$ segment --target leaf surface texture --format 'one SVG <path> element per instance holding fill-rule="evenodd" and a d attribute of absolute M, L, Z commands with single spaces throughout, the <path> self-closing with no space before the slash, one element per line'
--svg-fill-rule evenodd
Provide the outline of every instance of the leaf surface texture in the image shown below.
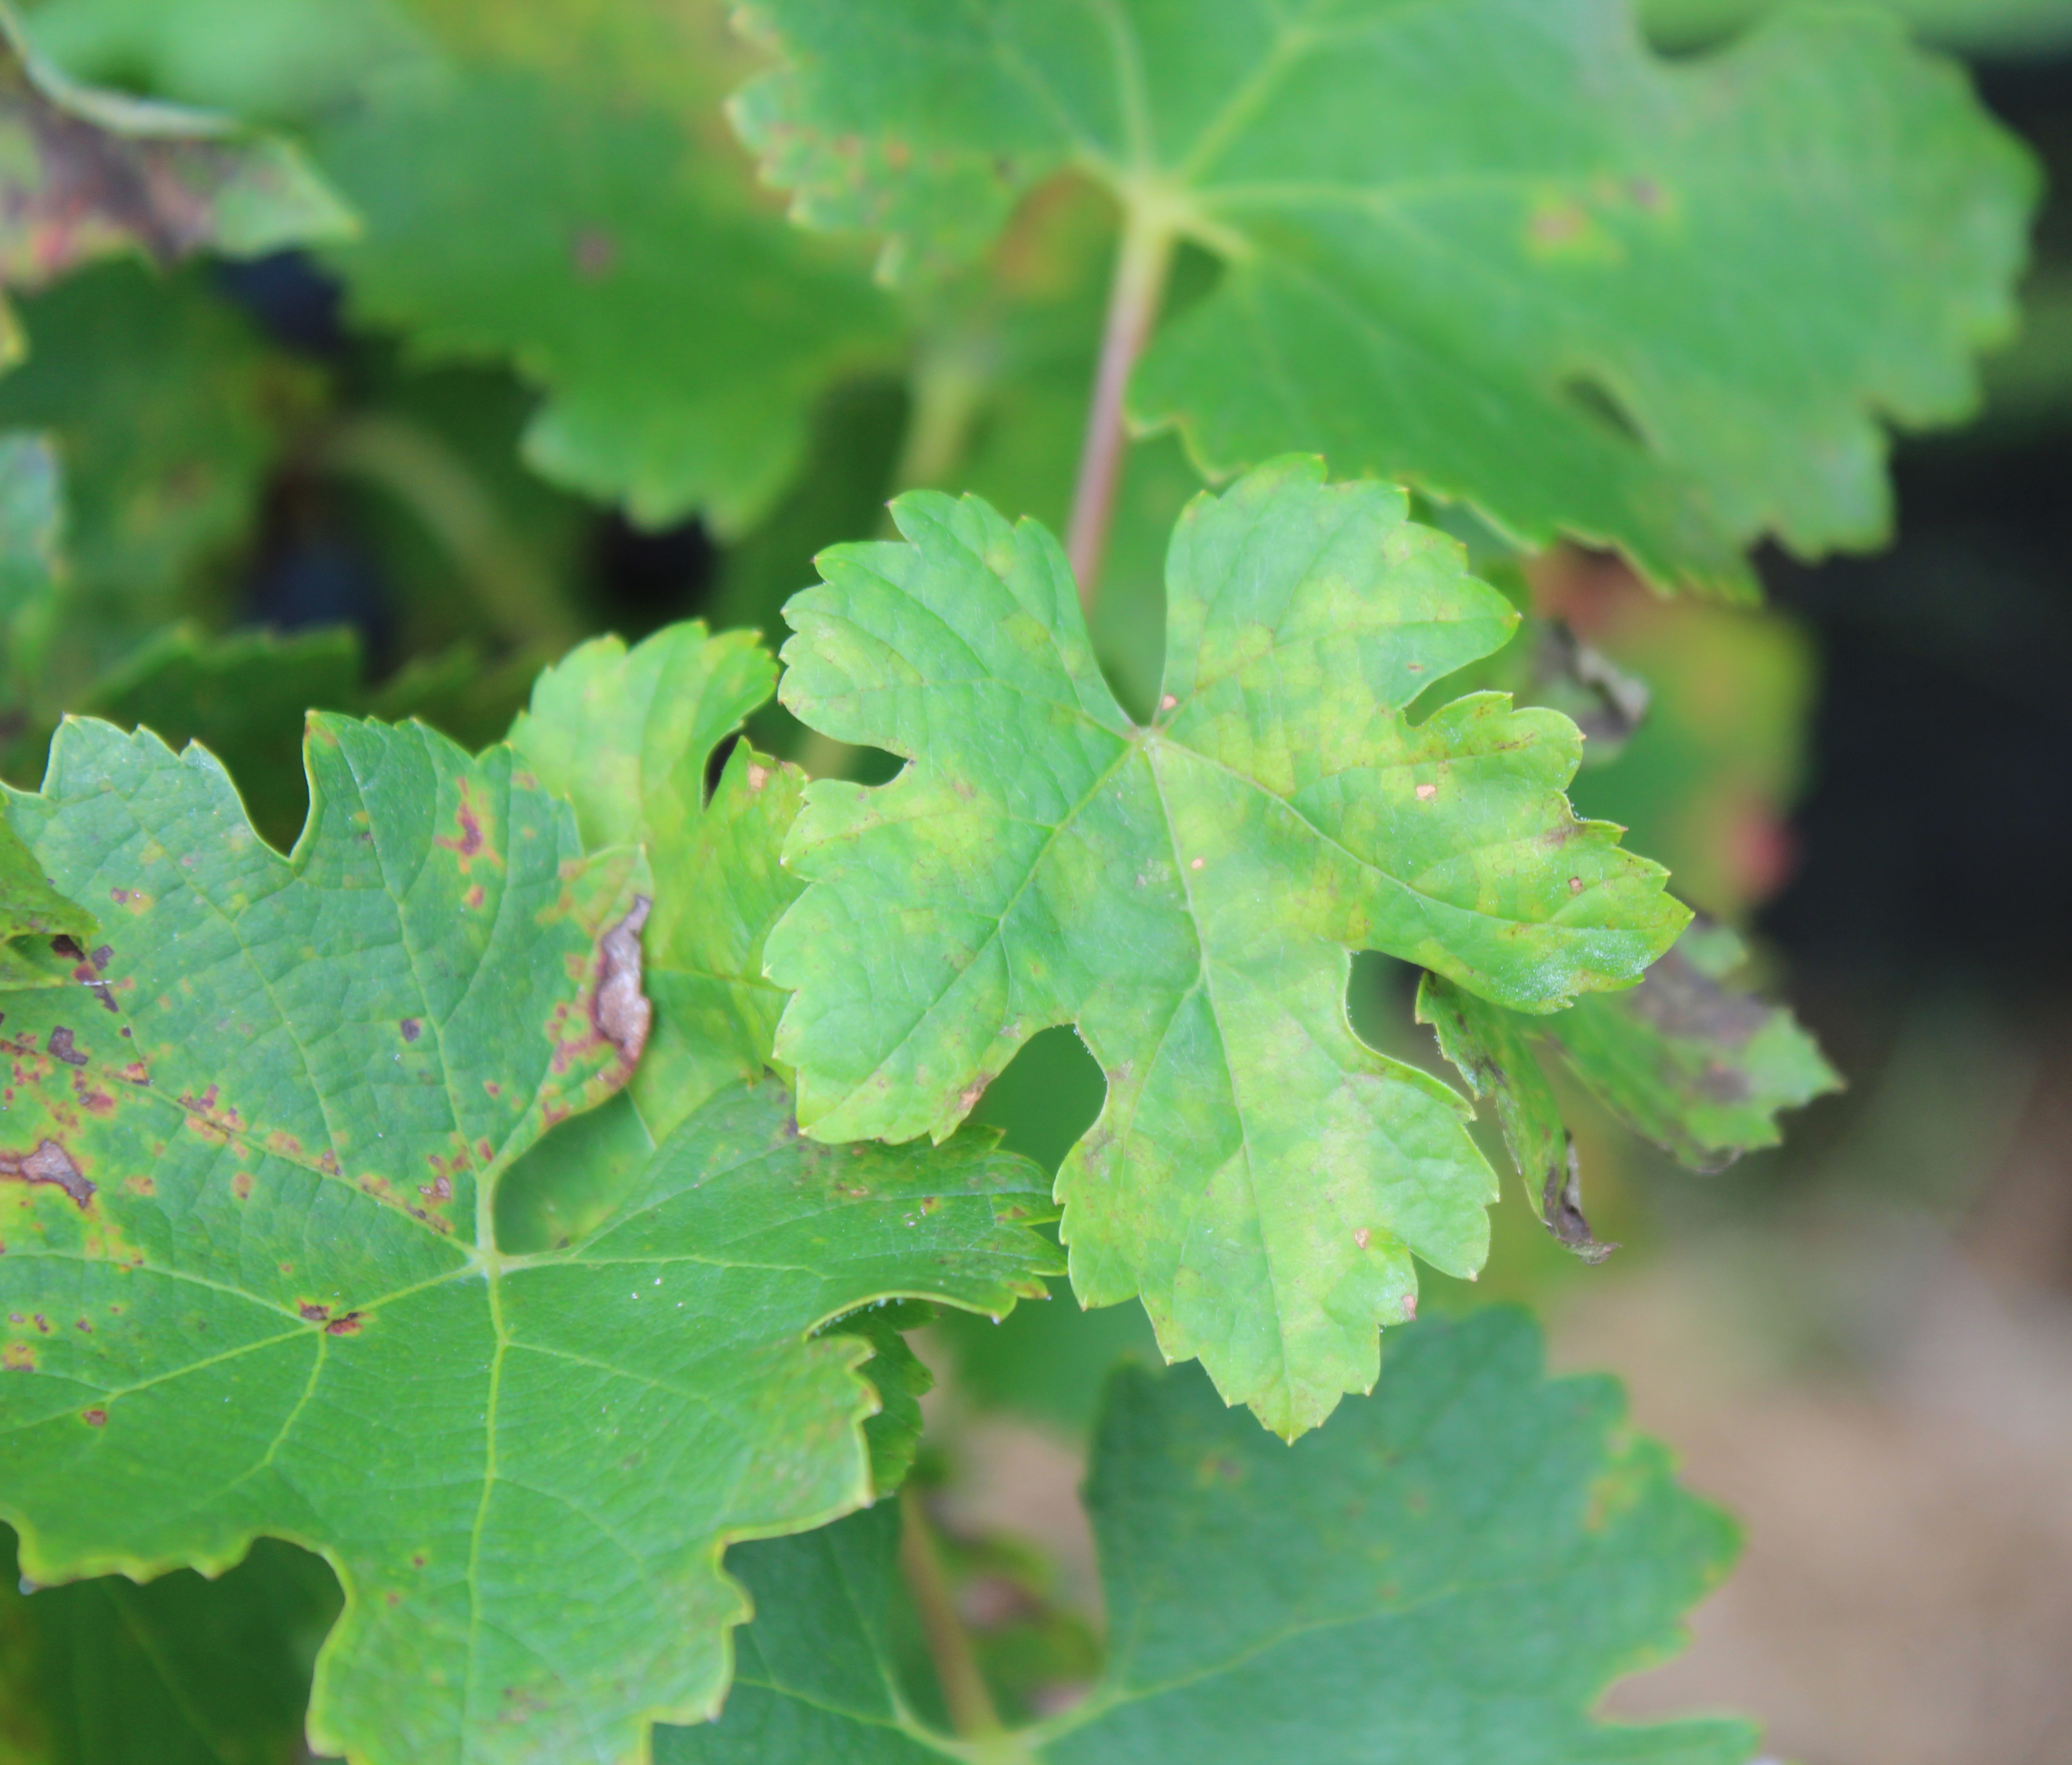
<path fill-rule="evenodd" d="M 1454 1093 L 1359 1042 L 1345 1018 L 1349 952 L 1371 947 L 1425 965 L 1510 1006 L 1539 1012 L 1636 978 L 1688 917 L 1607 824 L 1578 822 L 1563 797 L 1581 743 L 1567 719 L 1481 693 L 1409 719 L 1422 688 L 1503 642 L 1517 618 L 1500 595 L 1464 575 L 1456 544 L 1408 520 L 1402 493 L 1375 483 L 1326 486 L 1320 462 L 1290 458 L 1258 470 L 1220 499 L 1198 498 L 1176 531 L 1168 567 L 1168 649 L 1158 712 L 1147 728 L 1124 715 L 1092 657 L 1068 567 L 1054 539 L 1033 521 L 1011 527 L 980 500 L 917 492 L 894 505 L 906 541 L 837 547 L 821 556 L 825 584 L 793 599 L 782 701 L 815 729 L 913 761 L 889 786 L 816 782 L 786 846 L 787 865 L 811 885 L 769 937 L 769 976 L 789 990 L 775 1053 L 797 1070 L 801 1126 L 825 1140 L 948 1135 L 1022 1044 L 1049 1025 L 1074 1023 L 1108 1077 L 1106 1107 L 1058 1175 L 1075 1288 L 1088 1305 L 1141 1295 L 1170 1357 L 1201 1357 L 1225 1395 L 1291 1435 L 1374 1379 L 1377 1326 L 1414 1311 L 1412 1255 L 1462 1275 L 1482 1262 L 1492 1178 L 1467 1137 Z"/>
<path fill-rule="evenodd" d="M 1136 230 L 1186 238 L 1223 261 L 1221 284 L 1157 335 L 1133 379 L 1129 408 L 1140 425 L 1179 425 L 1203 466 L 1220 475 L 1295 446 L 1473 503 L 1517 539 L 1542 544 L 1560 532 L 1620 547 L 1656 581 L 1750 593 L 1743 549 L 1768 532 L 1803 554 L 1877 542 L 1891 519 L 1881 416 L 1912 427 L 1963 417 L 1975 402 L 1971 352 L 2008 330 L 2036 174 L 1948 65 L 1920 55 L 1889 17 L 1807 9 L 1771 19 L 1726 51 L 1669 63 L 1646 47 L 1627 0 L 1253 0 L 1203 10 L 1161 0 L 1049 5 L 1024 0 L 754 0 L 747 16 L 786 62 L 739 96 L 735 121 L 806 221 L 886 235 L 888 267 L 955 261 L 976 252 L 1030 187 L 1068 168 L 1108 187 Z"/>
<path fill-rule="evenodd" d="M 644 1032 L 636 954 L 645 864 L 624 845 L 585 856 L 574 817 L 500 747 L 474 761 L 431 732 L 316 717 L 309 741 L 312 815 L 289 860 L 260 844 L 210 757 L 78 720 L 60 730 L 43 793 L 10 798 L 10 820 L 58 886 L 106 907 L 91 981 L 8 998 L 9 1139 L 0 1161 L 0 1487 L 31 1579 L 230 1565 L 263 1533 L 318 1549 L 339 1574 L 348 1604 L 317 1666 L 311 1742 L 367 1762 L 635 1759 L 656 1715 L 695 1719 L 717 1705 L 742 1598 L 717 1567 L 726 1540 L 820 1523 L 870 1498 L 862 1423 L 878 1404 L 854 1371 L 870 1345 L 818 1327 L 886 1296 L 943 1296 L 997 1313 L 1036 1283 L 1054 1254 L 1020 1221 L 1048 1211 L 1034 1172 L 971 1137 L 931 1154 L 818 1147 L 798 1135 L 781 1086 L 732 1085 L 685 1119 L 574 1242 L 531 1255 L 502 1249 L 491 1223 L 506 1169 L 557 1119 L 571 1133 L 623 1082 Z"/>

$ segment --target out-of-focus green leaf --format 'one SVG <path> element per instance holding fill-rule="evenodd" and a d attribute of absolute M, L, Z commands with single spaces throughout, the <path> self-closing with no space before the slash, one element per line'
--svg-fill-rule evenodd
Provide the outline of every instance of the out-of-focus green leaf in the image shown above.
<path fill-rule="evenodd" d="M 0 754 L 13 749 L 33 724 L 61 589 L 63 507 L 60 471 L 48 438 L 33 433 L 0 433 Z"/>
<path fill-rule="evenodd" d="M 1581 564 L 1566 556 L 1537 574 L 1549 610 L 1564 614 L 1584 641 L 1647 685 L 1648 712 L 1614 757 L 1581 773 L 1571 793 L 1581 812 L 1628 827 L 1631 840 L 1670 867 L 1680 895 L 1700 910 L 1737 922 L 1776 893 L 1790 877 L 1792 842 L 1787 819 L 1804 777 L 1818 664 L 1811 635 L 1782 610 L 1721 607 L 1648 595 L 1617 564 Z"/>
<path fill-rule="evenodd" d="M 425 6 L 452 52 L 372 88 L 363 104 L 318 133 L 316 156 L 366 217 L 364 236 L 331 254 L 362 322 L 402 329 L 419 359 L 505 357 L 547 394 L 525 437 L 527 460 L 554 482 L 624 503 L 637 522 L 658 526 L 700 511 L 722 532 L 742 531 L 771 507 L 804 458 L 814 401 L 837 377 L 898 361 L 897 316 L 848 259 L 790 231 L 752 192 L 746 171 L 712 125 L 718 91 L 696 47 L 723 30 L 717 6 L 691 7 L 677 30 L 646 4 L 607 13 L 547 0 Z M 653 38 L 652 51 L 637 58 L 614 31 Z"/>
<path fill-rule="evenodd" d="M 314 371 L 265 343 L 247 320 L 191 271 L 162 280 L 142 265 L 118 262 L 97 267 L 21 302 L 32 355 L 0 382 L 0 425 L 41 429 L 52 439 L 63 467 L 72 584 L 62 636 L 66 683 L 75 688 L 193 597 L 197 578 L 249 538 L 268 473 L 288 436 L 316 411 L 321 384 Z"/>
<path fill-rule="evenodd" d="M 733 1087 L 680 1126 L 604 1221 L 565 1251 L 511 1255 L 491 1229 L 500 1173 L 544 1130 L 623 1084 L 647 1032 L 638 962 L 645 867 L 625 848 L 585 858 L 573 814 L 524 776 L 508 748 L 472 761 L 428 732 L 314 719 L 310 828 L 287 860 L 257 843 L 214 761 L 87 721 L 67 723 L 42 794 L 10 798 L 10 819 L 59 888 L 113 905 L 91 983 L 6 999 L 17 1075 L 0 1211 L 10 1254 L 0 1265 L 0 1502 L 34 1580 L 234 1563 L 257 1533 L 286 1533 L 326 1551 L 349 1596 L 318 1671 L 311 1743 L 376 1764 L 631 1756 L 655 1717 L 697 1718 L 716 1706 L 741 1597 L 717 1569 L 728 1537 L 817 1524 L 869 1499 L 864 1344 L 814 1328 L 880 1298 L 935 1295 L 1000 1312 L 1057 1264 L 1027 1220 L 1050 1211 L 1036 1172 L 972 1135 L 939 1152 L 819 1147 L 797 1135 L 781 1086 Z"/>
<path fill-rule="evenodd" d="M 99 926 L 94 914 L 56 890 L 44 875 L 40 865 L 11 827 L 0 827 L 0 987 L 53 986 L 72 978 L 75 963 L 88 979 L 98 979 L 93 959 L 98 950 L 88 951 Z M 26 938 L 69 939 L 72 947 L 70 958 L 57 965 L 35 963 L 13 946 L 15 939 Z"/>
<path fill-rule="evenodd" d="M 1198 1376 L 1129 1369 L 1117 1377 L 1096 1443 L 1087 1496 L 1101 1558 L 1111 1637 L 1106 1673 L 1077 1707 L 1009 1737 L 956 1741 L 917 1718 L 894 1638 L 912 1623 L 895 1569 L 897 1516 L 886 1508 L 806 1537 L 739 1548 L 729 1558 L 752 1591 L 758 1617 L 741 1640 L 736 1687 L 718 1723 L 658 1734 L 660 1765 L 747 1765 L 799 1759 L 888 1765 L 993 1756 L 1038 1765 L 1248 1765 L 1280 1757 L 1320 1765 L 1414 1759 L 1424 1765 L 1741 1765 L 1756 1737 L 1737 1722 L 1697 1721 L 1649 1726 L 1601 1725 L 1589 1714 L 1608 1683 L 1678 1648 L 1683 1615 L 1719 1578 L 1735 1547 L 1731 1523 L 1676 1486 L 1663 1449 L 1629 1431 L 1618 1389 L 1605 1379 L 1547 1379 L 1535 1330 L 1517 1313 L 1490 1310 L 1457 1327 L 1427 1321 L 1396 1339 L 1374 1396 L 1346 1404 L 1332 1427 L 1285 1450 L 1225 1410 Z"/>
<path fill-rule="evenodd" d="M 75 85 L 30 47 L 11 9 L 0 9 L 0 283 L 12 287 L 38 287 L 84 263 L 112 252 L 138 252 L 166 265 L 204 248 L 236 256 L 251 256 L 349 233 L 352 216 L 296 151 L 283 142 L 249 133 L 227 117 Z"/>
<path fill-rule="evenodd" d="M 278 849 L 286 850 L 302 828 L 308 801 L 299 757 L 306 712 L 314 709 L 354 710 L 361 697 L 361 648 L 355 634 L 338 626 L 285 636 L 266 632 L 240 632 L 212 639 L 190 624 L 169 627 L 97 683 L 79 709 L 127 729 L 147 728 L 176 751 L 196 741 L 228 767 L 255 830 Z"/>
<path fill-rule="evenodd" d="M 1407 520 L 1402 493 L 1372 482 L 1329 486 L 1316 460 L 1264 466 L 1219 499 L 1198 498 L 1175 532 L 1168 574 L 1169 651 L 1156 721 L 1139 728 L 1118 707 L 1092 656 L 1068 566 L 1054 540 L 1033 521 L 1013 528 L 979 500 L 917 492 L 893 505 L 906 543 L 837 547 L 820 560 L 827 584 L 792 601 L 783 702 L 822 733 L 914 762 L 882 790 L 819 781 L 785 847 L 788 866 L 812 885 L 769 938 L 767 972 L 791 990 L 775 1050 L 798 1070 L 801 1127 L 825 1139 L 948 1134 L 1024 1041 L 1049 1025 L 1074 1021 L 1109 1079 L 1105 1111 L 1059 1173 L 1075 1289 L 1094 1306 L 1141 1295 L 1169 1357 L 1201 1357 L 1223 1393 L 1295 1434 L 1374 1378 L 1377 1325 L 1414 1310 L 1413 1255 L 1463 1275 L 1482 1261 L 1493 1178 L 1466 1134 L 1457 1094 L 1358 1042 L 1344 1016 L 1349 951 L 1375 947 L 1443 971 L 1487 995 L 1533 1012 L 1635 978 L 1685 922 L 1655 867 L 1617 848 L 1615 829 L 1576 820 L 1562 795 L 1580 741 L 1567 720 L 1482 694 L 1410 722 L 1406 709 L 1425 686 L 1503 643 L 1518 618 L 1504 598 L 1464 575 L 1457 545 Z"/>
<path fill-rule="evenodd" d="M 1725 983 L 1747 956 L 1740 939 L 1725 926 L 1699 924 L 1649 970 L 1639 986 L 1623 993 L 1579 1002 L 1573 1012 L 1528 1024 L 1556 1049 L 1574 1073 L 1624 1123 L 1698 1171 L 1718 1171 L 1747 1151 L 1779 1143 L 1777 1114 L 1840 1087 L 1841 1081 L 1789 1010 Z"/>
<path fill-rule="evenodd" d="M 212 1582 L 191 1571 L 176 1571 L 140 1586 L 116 1575 L 26 1592 L 18 1590 L 14 1538 L 0 1529 L 0 1765 L 279 1765 L 304 1759 L 303 1722 L 314 1656 L 340 1606 L 338 1583 L 320 1559 L 277 1541 L 261 1540 L 245 1561 Z"/>
<path fill-rule="evenodd" d="M 1580 1173 L 1552 1092 L 1528 1042 L 1542 1039 L 1618 1119 L 1696 1171 L 1718 1172 L 1746 1151 L 1779 1143 L 1778 1114 L 1840 1088 L 1841 1081 L 1789 1010 L 1725 983 L 1747 958 L 1741 941 L 1726 927 L 1699 921 L 1630 990 L 1580 999 L 1566 1012 L 1531 1018 L 1473 997 L 1450 982 L 1427 974 L 1418 992 L 1418 1019 L 1434 1027 L 1441 1050 L 1478 1095 L 1493 1100 L 1514 1163 L 1556 1238 L 1595 1261 L 1601 1252 L 1580 1209 Z"/>
<path fill-rule="evenodd" d="M 1601 1261 L 1612 1248 L 1597 1241 L 1581 1208 L 1581 1182 L 1572 1139 L 1564 1129 L 1557 1099 L 1530 1048 L 1527 1019 L 1478 998 L 1450 982 L 1428 974 L 1420 987 L 1417 1018 L 1433 1028 L 1441 1052 L 1462 1073 L 1476 1098 L 1490 1101 L 1495 1109 L 1507 1149 L 1544 1224 L 1564 1245 L 1593 1262 Z"/>
<path fill-rule="evenodd" d="M 471 750 L 487 745 L 506 729 L 538 666 L 537 658 L 519 657 L 493 667 L 467 645 L 414 659 L 376 688 L 366 685 L 362 642 L 352 628 L 332 626 L 286 635 L 267 630 L 237 630 L 213 638 L 185 622 L 164 630 L 92 683 L 77 708 L 126 729 L 146 728 L 175 750 L 197 741 L 228 770 L 256 831 L 278 850 L 286 851 L 302 830 L 309 801 L 300 753 L 306 716 L 312 711 L 339 711 L 396 720 L 416 717 Z"/>
<path fill-rule="evenodd" d="M 853 1312 L 833 1326 L 834 1332 L 857 1336 L 871 1344 L 871 1357 L 859 1369 L 878 1394 L 882 1408 L 863 1425 L 870 1455 L 873 1489 L 878 1500 L 897 1491 L 912 1467 L 924 1428 L 919 1398 L 933 1387 L 933 1374 L 908 1344 L 903 1332 L 931 1322 L 931 1308 L 910 1301 L 897 1301 Z"/>
<path fill-rule="evenodd" d="M 1178 424 L 1203 467 L 1219 475 L 1297 446 L 1474 505 L 1511 536 L 1538 545 L 1563 532 L 1620 547 L 1656 581 L 1750 593 L 1744 548 L 1770 532 L 1803 554 L 1877 542 L 1890 525 L 1881 416 L 1913 426 L 1955 420 L 1975 403 L 1972 352 L 2009 331 L 2036 174 L 1947 67 L 1919 56 L 1893 21 L 1868 12 L 1789 10 L 1721 55 L 1667 64 L 1646 49 L 1628 0 L 1365 0 L 1322 10 L 1248 3 L 1202 12 L 1136 0 L 1100 10 L 932 0 L 754 0 L 746 14 L 786 60 L 737 99 L 735 119 L 805 221 L 888 235 L 887 265 L 969 258 L 1031 187 L 1067 168 L 1110 189 L 1147 260 L 1163 239 L 1186 238 L 1223 260 L 1219 286 L 1154 336 L 1128 396 L 1140 425 Z"/>
<path fill-rule="evenodd" d="M 2062 0 L 1872 0 L 1901 18 L 1927 40 L 1967 51 L 1989 55 L 2050 50 L 2072 40 L 2072 9 Z M 1744 29 L 1784 4 L 1786 0 L 1641 0 L 1640 13 L 1651 35 L 1679 47 L 1713 40 Z"/>
<path fill-rule="evenodd" d="M 298 125 L 354 97 L 377 72 L 412 61 L 423 52 L 422 41 L 401 6 L 387 0 L 43 0 L 29 9 L 26 23 L 35 44 L 51 60 L 83 81 L 152 92 L 158 97 L 269 124 Z"/>

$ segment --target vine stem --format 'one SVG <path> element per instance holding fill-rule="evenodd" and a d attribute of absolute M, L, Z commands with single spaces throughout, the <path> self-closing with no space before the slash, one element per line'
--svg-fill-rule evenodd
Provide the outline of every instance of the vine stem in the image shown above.
<path fill-rule="evenodd" d="M 1159 308 L 1172 258 L 1175 236 L 1166 220 L 1133 207 L 1124 227 L 1111 289 L 1101 348 L 1068 525 L 1067 549 L 1083 610 L 1090 615 L 1096 601 L 1127 442 L 1124 399 L 1130 374 L 1142 351 Z"/>
<path fill-rule="evenodd" d="M 962 1738 L 983 1740 L 1002 1735 L 1005 1731 L 990 1692 L 980 1670 L 971 1639 L 957 1611 L 931 1522 L 916 1491 L 909 1484 L 901 1491 L 902 1528 L 898 1558 L 901 1571 L 913 1599 L 953 1731 Z"/>

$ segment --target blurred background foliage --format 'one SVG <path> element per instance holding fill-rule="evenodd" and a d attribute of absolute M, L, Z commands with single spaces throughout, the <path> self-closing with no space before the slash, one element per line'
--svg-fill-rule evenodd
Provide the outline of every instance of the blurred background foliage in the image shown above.
<path fill-rule="evenodd" d="M 796 232 L 730 137 L 718 105 L 754 60 L 709 0 L 47 0 L 28 10 L 38 45 L 77 78 L 224 110 L 291 133 L 362 218 L 359 236 L 314 251 L 162 271 L 115 258 L 17 298 L 28 355 L 0 379 L 0 428 L 49 437 L 61 485 L 62 563 L 34 655 L 16 645 L 0 706 L 0 766 L 32 785 L 54 716 L 76 709 L 203 742 L 227 761 L 267 836 L 286 848 L 302 823 L 298 733 L 308 707 L 424 718 L 474 745 L 500 737 L 541 666 L 584 635 L 697 617 L 783 638 L 779 609 L 824 545 L 876 532 L 894 489 L 935 483 L 1063 524 L 1114 235 L 1104 201 L 1069 184 L 1038 193 L 979 269 L 921 294 L 877 289 L 865 253 Z M 1626 1249 L 1601 1269 L 1565 1256 L 1514 1192 L 1496 1212 L 1497 1252 L 1478 1288 L 1427 1278 L 1436 1304 L 1521 1294 L 1554 1311 L 1557 1347 L 1622 1370 L 1706 1487 L 1749 1517 L 1750 1566 L 1701 1619 L 1700 1648 L 1626 1697 L 1632 1709 L 1735 1703 L 1764 1712 L 1780 1751 L 1813 1761 L 2045 1765 L 2072 1723 L 2072 0 L 1893 0 L 1924 36 L 1969 60 L 1988 104 L 2033 146 L 2053 174 L 2021 341 L 1988 363 L 1988 406 L 1970 429 L 1896 446 L 1900 536 L 1875 558 L 1763 564 L 1770 605 L 1746 611 L 1651 597 L 1614 560 L 1573 552 L 1523 560 L 1440 511 L 1536 619 L 1497 667 L 1500 684 L 1583 713 L 1596 740 L 1574 797 L 1671 866 L 1687 898 L 1745 930 L 1852 1085 L 1793 1121 L 1788 1147 L 1696 1179 L 1579 1106 L 1593 1221 Z M 1098 1641 L 1076 1457 L 1106 1369 L 1153 1348 L 1139 1307 L 1081 1315 L 1065 1287 L 1002 1325 L 947 1319 L 923 1343 L 942 1379 L 920 1475 L 948 1522 L 956 1575 L 1005 1705 L 1039 1712 L 1092 1677 Z M 1127 705 L 1148 708 L 1160 667 L 1163 536 L 1198 480 L 1173 437 L 1149 437 L 1129 458 L 1095 638 Z M 980 1113 L 1052 1167 L 1100 1105 L 1100 1075 L 1068 1031 L 1038 1036 L 986 1096 Z M 1363 960 L 1352 1004 L 1364 1034 L 1438 1069 L 1400 970 Z M 1754 0 L 1651 0 L 1649 26 L 1673 50 L 1717 39 L 1766 10 Z M 774 706 L 752 733 L 820 770 L 875 762 L 814 745 Z M 308 1669 L 307 1615 L 267 1644 L 288 1679 Z M 187 1577 L 145 1591 L 182 1630 Z M 1214 270 L 1186 260 L 1170 300 L 1194 298 Z M 1643 688 L 1646 714 L 1632 722 L 1606 679 Z M 111 1623 L 85 1603 L 51 1625 Z"/>

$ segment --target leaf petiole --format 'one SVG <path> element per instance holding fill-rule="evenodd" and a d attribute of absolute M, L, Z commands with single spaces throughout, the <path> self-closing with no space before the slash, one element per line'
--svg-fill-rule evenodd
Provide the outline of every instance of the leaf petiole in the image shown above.
<path fill-rule="evenodd" d="M 1120 245 L 1068 526 L 1067 549 L 1083 610 L 1090 614 L 1096 600 L 1128 439 L 1124 406 L 1129 376 L 1148 339 L 1162 298 L 1176 237 L 1169 212 L 1131 204 Z"/>

